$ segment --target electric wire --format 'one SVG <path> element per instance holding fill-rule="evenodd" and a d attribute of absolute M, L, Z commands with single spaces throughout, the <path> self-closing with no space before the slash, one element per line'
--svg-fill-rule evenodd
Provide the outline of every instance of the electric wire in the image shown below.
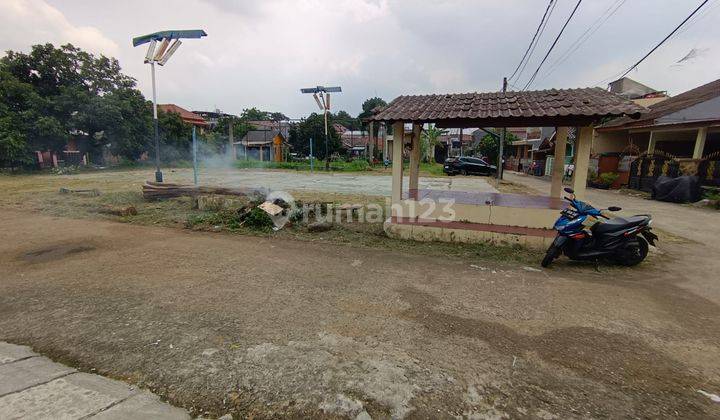
<path fill-rule="evenodd" d="M 704 0 L 700 5 L 695 8 L 689 15 L 664 38 L 639 60 L 634 64 L 625 70 L 618 73 L 608 78 L 607 78 L 600 81 L 595 85 L 599 85 L 604 82 L 611 79 L 616 80 L 624 77 L 628 74 L 639 65 L 667 41 L 687 22 L 710 0 Z"/>
<path fill-rule="evenodd" d="M 541 19 L 530 43 L 525 51 L 525 52 L 517 66 L 513 72 L 508 78 L 509 80 L 513 78 L 516 74 L 527 57 L 529 60 L 528 54 L 531 48 L 535 42 L 548 14 L 555 0 L 550 0 Z"/>
<path fill-rule="evenodd" d="M 584 33 L 573 42 L 560 56 L 560 57 L 551 64 L 547 72 L 541 77 L 540 82 L 546 79 L 577 50 L 604 24 L 622 7 L 627 0 L 618 0 L 614 3 L 602 13 L 600 17 L 593 22 Z"/>
<path fill-rule="evenodd" d="M 522 75 L 526 67 L 530 63 L 530 58 L 534 53 L 535 49 L 536 49 L 540 39 L 541 38 L 554 11 L 558 1 L 552 2 L 552 6 L 544 23 L 530 51 L 527 59 L 522 65 L 520 69 L 518 74 L 516 75 L 515 82 L 518 82 Z"/>
<path fill-rule="evenodd" d="M 523 90 L 525 90 L 532 84 L 543 65 L 561 37 L 564 31 L 571 20 L 575 14 L 583 0 L 579 0 L 573 9 L 573 10 L 569 16 L 546 54 L 533 74 L 524 87 Z"/>

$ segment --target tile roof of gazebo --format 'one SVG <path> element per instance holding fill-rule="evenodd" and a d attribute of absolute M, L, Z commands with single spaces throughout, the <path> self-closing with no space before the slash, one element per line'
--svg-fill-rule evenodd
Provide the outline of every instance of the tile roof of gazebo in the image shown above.
<path fill-rule="evenodd" d="M 390 122 L 401 121 L 422 123 L 431 122 L 441 127 L 479 127 L 568 126 L 584 126 L 600 122 L 603 118 L 627 116 L 636 119 L 647 109 L 617 95 L 600 88 L 578 88 L 580 89 L 542 90 L 538 91 L 477 93 L 434 95 L 419 95 L 399 96 L 368 119 L 370 121 L 383 121 Z"/>

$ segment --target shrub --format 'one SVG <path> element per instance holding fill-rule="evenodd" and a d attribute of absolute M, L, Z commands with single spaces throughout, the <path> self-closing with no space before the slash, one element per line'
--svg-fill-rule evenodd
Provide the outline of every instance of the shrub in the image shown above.
<path fill-rule="evenodd" d="M 619 174 L 612 172 L 607 172 L 601 174 L 598 179 L 598 182 L 603 185 L 609 186 L 613 184 L 619 177 Z"/>
<path fill-rule="evenodd" d="M 77 166 L 71 165 L 67 165 L 69 166 L 61 166 L 55 167 L 51 169 L 51 173 L 55 174 L 56 175 L 70 175 L 75 174 L 80 172 L 80 168 Z"/>
<path fill-rule="evenodd" d="M 345 169 L 349 171 L 365 171 L 370 170 L 370 166 L 367 160 L 363 159 L 355 159 L 348 164 Z"/>
<path fill-rule="evenodd" d="M 267 213 L 258 207 L 253 207 L 250 211 L 245 214 L 243 218 L 244 223 L 243 225 L 249 228 L 255 229 L 263 231 L 267 231 L 271 230 L 274 225 L 273 221 Z"/>

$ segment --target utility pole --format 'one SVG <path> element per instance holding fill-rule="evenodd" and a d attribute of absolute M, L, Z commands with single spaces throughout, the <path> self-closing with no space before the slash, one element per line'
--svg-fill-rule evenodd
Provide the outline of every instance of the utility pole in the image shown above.
<path fill-rule="evenodd" d="M 330 157 L 328 151 L 328 123 L 329 101 L 329 95 L 330 94 L 326 93 L 326 99 L 324 99 L 325 106 L 324 115 L 325 152 L 325 170 L 329 172 L 330 168 L 330 164 L 329 161 Z M 321 96 L 322 99 L 322 93 Z"/>
<path fill-rule="evenodd" d="M 322 110 L 324 115 L 325 146 L 326 170 L 329 171 L 330 167 L 329 161 L 330 157 L 328 151 L 328 115 L 330 108 L 330 92 L 341 92 L 341 87 L 330 87 L 318 86 L 313 88 L 302 88 L 300 93 L 308 94 L 312 94 L 320 110 Z"/>
<path fill-rule="evenodd" d="M 228 118 L 229 122 L 229 139 L 230 151 L 232 154 L 232 160 L 236 160 L 237 159 L 234 141 L 233 124 L 233 119 L 234 118 L 230 117 Z"/>
<path fill-rule="evenodd" d="M 502 180 L 503 168 L 503 153 L 504 145 L 506 138 L 506 127 L 502 127 L 502 134 L 500 140 L 498 161 L 497 176 L 498 180 Z M 503 76 L 503 85 L 502 89 L 504 95 L 507 90 L 507 78 Z"/>
<path fill-rule="evenodd" d="M 314 173 L 314 165 L 313 146 L 313 139 L 311 138 L 309 139 L 310 155 L 310 167 L 311 173 Z"/>
<path fill-rule="evenodd" d="M 150 43 L 143 63 L 151 65 L 151 76 L 153 103 L 153 117 L 155 152 L 155 180 L 159 183 L 163 182 L 163 176 L 160 166 L 160 153 L 159 126 L 157 110 L 156 75 L 156 71 L 155 64 L 164 66 L 182 43 L 181 38 L 200 38 L 207 35 L 204 30 L 175 30 L 171 31 L 163 31 L 133 38 L 132 42 L 134 47 L 148 43 Z"/>
<path fill-rule="evenodd" d="M 192 143 L 193 163 L 193 167 L 194 185 L 197 186 L 198 184 L 198 173 L 197 150 L 196 125 L 193 125 L 192 130 Z"/>
<path fill-rule="evenodd" d="M 155 61 L 150 61 L 151 69 L 152 90 L 153 102 L 153 122 L 154 132 L 155 154 L 155 162 L 156 166 L 155 179 L 156 182 L 163 182 L 163 176 L 160 165 L 159 126 L 157 108 L 156 88 L 155 65 Z"/>

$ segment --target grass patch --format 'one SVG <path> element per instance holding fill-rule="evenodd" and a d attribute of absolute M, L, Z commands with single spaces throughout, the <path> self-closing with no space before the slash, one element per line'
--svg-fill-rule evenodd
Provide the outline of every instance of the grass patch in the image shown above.
<path fill-rule="evenodd" d="M 239 169 L 266 169 L 289 170 L 308 172 L 311 170 L 309 161 L 297 162 L 271 162 L 252 160 L 238 160 L 232 165 Z M 391 174 L 391 167 L 386 168 L 383 164 L 373 166 L 367 161 L 363 159 L 356 159 L 350 162 L 340 161 L 334 161 L 330 163 L 330 172 L 344 172 L 351 173 L 362 172 L 376 174 Z M 443 171 L 443 165 L 435 163 L 420 163 L 420 175 L 425 176 L 443 177 L 447 175 Z M 325 172 L 325 161 L 315 160 L 313 170 L 317 172 Z M 405 171 L 409 171 L 409 163 L 404 161 L 403 166 Z"/>
<path fill-rule="evenodd" d="M 344 217 L 342 223 L 335 223 L 332 230 L 320 233 L 309 233 L 304 224 L 292 224 L 278 231 L 272 231 L 272 222 L 262 210 L 256 209 L 244 217 L 237 209 L 223 209 L 216 211 L 202 211 L 194 208 L 193 199 L 188 197 L 154 201 L 145 201 L 139 191 L 115 191 L 95 197 L 54 192 L 45 192 L 34 194 L 23 202 L 22 207 L 55 216 L 85 219 L 100 219 L 142 225 L 182 228 L 204 231 L 224 232 L 235 234 L 366 247 L 423 255 L 442 257 L 450 256 L 464 259 L 520 262 L 528 264 L 535 263 L 541 258 L 541 252 L 515 245 L 493 245 L 488 243 L 468 244 L 437 242 L 419 242 L 389 238 L 384 233 L 382 223 L 347 222 Z M 304 192 L 300 195 L 305 202 L 317 201 L 321 202 L 366 204 L 371 203 L 384 204 L 384 197 L 374 197 Z M 106 206 L 123 207 L 133 205 L 137 210 L 137 215 L 117 216 L 100 212 Z"/>

